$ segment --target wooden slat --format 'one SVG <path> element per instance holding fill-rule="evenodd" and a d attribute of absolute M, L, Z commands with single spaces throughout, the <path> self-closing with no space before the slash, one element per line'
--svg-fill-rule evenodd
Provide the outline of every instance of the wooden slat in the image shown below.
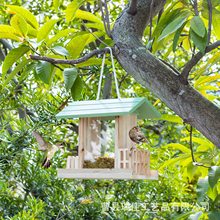
<path fill-rule="evenodd" d="M 86 130 L 85 128 L 86 124 L 86 120 L 88 119 L 84 118 L 80 118 L 79 121 L 79 147 L 78 151 L 79 161 L 79 168 L 82 168 L 83 167 L 84 157 L 84 147 L 86 143 L 86 139 L 84 137 Z"/>
<path fill-rule="evenodd" d="M 67 169 L 71 168 L 71 156 L 68 156 L 67 159 L 66 167 Z"/>
<path fill-rule="evenodd" d="M 134 179 L 153 180 L 157 180 L 158 178 L 158 172 L 153 170 L 150 171 L 150 175 L 146 176 L 147 175 L 132 175 L 132 170 L 130 169 L 58 169 L 58 177 L 61 178 L 69 178 L 88 179 Z"/>

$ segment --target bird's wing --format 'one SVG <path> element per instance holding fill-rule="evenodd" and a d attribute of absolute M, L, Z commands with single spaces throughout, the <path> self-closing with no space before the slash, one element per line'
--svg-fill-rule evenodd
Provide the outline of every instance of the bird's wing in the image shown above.
<path fill-rule="evenodd" d="M 39 133 L 35 131 L 33 131 L 32 134 L 36 139 L 39 145 L 39 150 L 46 151 L 48 149 L 49 143 L 47 143 Z"/>

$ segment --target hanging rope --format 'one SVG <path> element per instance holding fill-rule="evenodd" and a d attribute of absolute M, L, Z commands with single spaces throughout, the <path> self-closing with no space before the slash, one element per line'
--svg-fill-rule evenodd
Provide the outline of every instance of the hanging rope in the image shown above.
<path fill-rule="evenodd" d="M 106 47 L 109 49 L 110 53 L 111 60 L 113 73 L 115 82 L 116 91 L 118 99 L 122 99 L 121 98 L 119 90 L 118 83 L 117 79 L 116 72 L 114 64 L 114 60 L 112 50 L 110 47 Z M 105 60 L 106 56 L 104 52 L 101 68 L 100 75 L 100 77 L 98 87 L 97 99 L 95 100 L 99 100 L 100 99 L 101 87 L 103 75 L 105 63 Z"/>

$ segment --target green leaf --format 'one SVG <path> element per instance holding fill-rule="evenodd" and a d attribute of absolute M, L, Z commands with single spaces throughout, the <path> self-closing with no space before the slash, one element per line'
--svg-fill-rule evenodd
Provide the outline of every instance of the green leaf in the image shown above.
<path fill-rule="evenodd" d="M 180 117 L 175 115 L 163 114 L 160 119 L 161 120 L 163 120 L 175 123 L 182 124 L 183 122 L 183 121 Z"/>
<path fill-rule="evenodd" d="M 203 38 L 204 36 L 205 38 L 206 30 L 206 29 L 204 24 L 202 20 L 199 16 L 194 16 L 191 20 L 190 22 L 190 26 L 193 31 L 199 36 Z"/>
<path fill-rule="evenodd" d="M 219 19 L 220 21 L 220 15 L 218 14 L 216 15 L 214 15 L 213 18 L 213 23 L 212 21 L 214 31 L 218 39 L 220 39 L 220 24 Z"/>
<path fill-rule="evenodd" d="M 77 58 L 81 53 L 84 50 L 85 46 L 92 42 L 96 40 L 96 37 L 100 37 L 100 36 L 104 35 L 104 32 L 93 32 L 93 34 L 89 33 L 82 34 L 75 37 L 67 44 L 67 49 L 73 58 Z"/>
<path fill-rule="evenodd" d="M 212 188 L 216 185 L 220 178 L 220 166 L 212 166 L 209 170 L 208 178 L 209 184 L 211 187 Z"/>
<path fill-rule="evenodd" d="M 85 20 L 86 20 L 102 24 L 103 26 L 103 24 L 102 20 L 93 14 L 89 12 L 78 9 L 76 12 L 75 17 Z"/>
<path fill-rule="evenodd" d="M 9 39 L 14 40 L 20 42 L 22 41 L 22 39 L 13 34 L 9 33 L 1 33 L 0 31 L 0 39 Z"/>
<path fill-rule="evenodd" d="M 14 27 L 7 25 L 0 25 L 0 33 L 7 33 L 14 34 L 18 34 L 18 33 Z"/>
<path fill-rule="evenodd" d="M 66 38 L 70 36 L 68 35 L 74 35 L 77 30 L 72 28 L 68 28 L 70 29 L 65 29 L 58 32 L 56 35 L 49 39 L 45 41 L 48 46 L 49 46 L 53 43 L 57 41 L 61 38 Z"/>
<path fill-rule="evenodd" d="M 20 62 L 8 76 L 4 82 L 3 83 L 3 87 L 7 85 L 9 81 L 11 81 L 17 73 L 21 71 L 31 60 L 29 59 L 24 58 L 24 60 Z"/>
<path fill-rule="evenodd" d="M 65 13 L 66 21 L 69 22 L 73 20 L 75 16 L 77 10 L 78 10 L 85 0 L 75 0 L 71 2 L 67 7 L 65 11 Z"/>
<path fill-rule="evenodd" d="M 156 38 L 157 39 L 160 35 L 162 31 L 167 25 L 167 23 L 168 23 L 173 20 L 177 18 L 181 13 L 181 9 L 179 8 L 176 9 L 171 11 L 166 12 L 165 11 L 162 15 L 159 21 L 159 22 L 153 32 L 152 36 Z"/>
<path fill-rule="evenodd" d="M 204 200 L 206 196 L 207 190 L 208 192 L 209 185 L 208 181 L 208 177 L 204 178 L 200 178 L 198 181 L 197 186 L 196 192 L 197 190 L 197 198 L 198 202 L 200 202 Z"/>
<path fill-rule="evenodd" d="M 102 64 L 102 59 L 98 58 L 91 58 L 81 63 L 75 65 L 78 67 L 83 67 L 87 66 L 100 65 Z M 111 61 L 110 63 L 107 59 L 105 63 L 111 65 Z"/>
<path fill-rule="evenodd" d="M 210 220 L 219 220 L 220 212 L 220 211 L 212 211 L 208 213 L 208 216 Z"/>
<path fill-rule="evenodd" d="M 207 43 L 207 30 L 205 36 L 203 38 L 199 36 L 190 28 L 190 37 L 196 47 L 203 53 L 205 53 L 205 51 Z"/>
<path fill-rule="evenodd" d="M 9 13 L 13 14 L 17 14 L 16 13 L 22 16 L 33 28 L 38 29 L 38 25 L 39 26 L 37 21 L 35 17 L 31 12 L 24 8 L 20 6 L 12 5 L 5 5 L 10 9 L 9 12 Z"/>
<path fill-rule="evenodd" d="M 36 67 L 36 71 L 37 75 L 45 84 L 49 84 L 52 76 L 52 66 L 51 64 L 47 62 L 42 61 L 38 63 Z"/>
<path fill-rule="evenodd" d="M 82 95 L 83 83 L 82 79 L 78 76 L 73 85 L 71 89 L 71 95 L 73 99 L 73 100 L 77 100 L 81 99 Z"/>
<path fill-rule="evenodd" d="M 38 31 L 32 27 L 32 26 L 28 24 L 28 36 L 31 38 L 36 38 L 37 36 Z"/>
<path fill-rule="evenodd" d="M 60 5 L 60 1 L 58 0 L 53 0 L 53 5 L 56 11 L 58 11 L 58 9 Z"/>
<path fill-rule="evenodd" d="M 13 26 L 20 34 L 21 32 L 21 35 L 25 37 L 27 35 L 28 31 L 28 25 L 24 18 L 18 14 L 17 14 L 13 16 L 10 21 L 11 26 Z"/>
<path fill-rule="evenodd" d="M 104 32 L 105 31 L 104 24 L 100 23 L 86 23 L 86 27 L 95 29 L 100 30 Z"/>
<path fill-rule="evenodd" d="M 174 36 L 173 43 L 173 52 L 177 51 L 176 50 L 176 49 L 180 35 L 187 22 L 184 22 L 184 23 L 176 32 Z"/>
<path fill-rule="evenodd" d="M 69 91 L 72 87 L 78 75 L 78 73 L 77 69 L 73 67 L 74 68 L 68 68 L 64 69 L 64 73 L 63 71 L 64 77 L 64 81 L 66 90 Z"/>
<path fill-rule="evenodd" d="M 20 35 L 19 32 L 17 32 L 15 28 L 11 26 L 7 25 L 0 25 L 0 40 L 1 38 L 15 40 L 15 41 L 19 41 L 23 40 L 17 35 Z"/>
<path fill-rule="evenodd" d="M 37 41 L 39 42 L 44 39 L 46 39 L 52 29 L 59 19 L 51 19 L 47 21 L 39 30 L 37 36 Z"/>
<path fill-rule="evenodd" d="M 190 152 L 190 149 L 189 149 L 183 145 L 178 143 L 172 143 L 168 144 L 162 147 L 165 148 L 171 148 L 175 150 L 179 150 L 183 152 L 183 153 L 190 154 L 191 150 Z"/>
<path fill-rule="evenodd" d="M 59 54 L 65 56 L 69 56 L 69 52 L 66 50 L 67 49 L 61 46 L 56 46 L 51 49 L 55 54 Z"/>
<path fill-rule="evenodd" d="M 181 17 L 178 17 L 166 26 L 164 30 L 163 29 L 162 33 L 158 39 L 158 41 L 162 40 L 163 39 L 167 36 L 173 33 L 181 27 L 184 23 L 188 17 L 189 15 L 189 13 L 184 13 L 186 14 L 179 16 Z"/>
<path fill-rule="evenodd" d="M 25 45 L 21 45 L 20 47 L 13 49 L 9 52 L 4 61 L 2 67 L 2 77 L 4 78 L 7 72 L 16 61 L 31 49 L 29 47 Z"/>
<path fill-rule="evenodd" d="M 203 214 L 202 211 L 200 211 L 194 214 L 192 214 L 189 216 L 189 220 L 198 220 L 201 215 Z"/>

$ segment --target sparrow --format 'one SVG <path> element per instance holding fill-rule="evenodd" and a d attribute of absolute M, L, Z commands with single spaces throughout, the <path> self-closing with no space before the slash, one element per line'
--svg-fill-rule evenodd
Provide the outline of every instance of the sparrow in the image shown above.
<path fill-rule="evenodd" d="M 32 134 L 35 138 L 37 141 L 39 146 L 39 150 L 44 152 L 45 154 L 44 161 L 43 159 L 42 166 L 45 168 L 49 168 L 51 165 L 51 160 L 56 152 L 57 151 L 61 148 L 64 147 L 60 144 L 52 144 L 45 141 L 44 139 L 38 132 L 34 131 L 33 130 Z"/>
<path fill-rule="evenodd" d="M 146 142 L 147 143 L 151 145 L 149 141 L 150 140 L 146 140 L 148 139 L 146 138 L 141 130 L 141 128 L 137 126 L 134 126 L 134 127 L 130 129 L 129 134 L 130 139 L 134 142 L 138 144 Z"/>

